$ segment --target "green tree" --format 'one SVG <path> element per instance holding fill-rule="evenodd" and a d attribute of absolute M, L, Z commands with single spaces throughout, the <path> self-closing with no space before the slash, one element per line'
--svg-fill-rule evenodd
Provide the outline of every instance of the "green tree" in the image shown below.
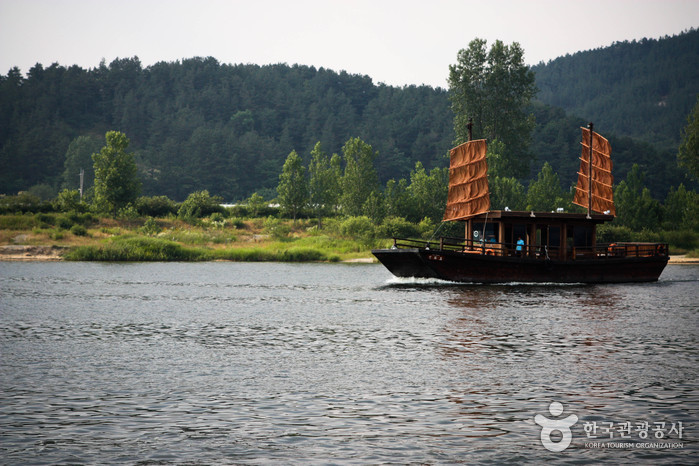
<path fill-rule="evenodd" d="M 136 201 L 140 191 L 140 183 L 134 154 L 126 152 L 130 141 L 123 133 L 116 131 L 110 131 L 106 133 L 106 145 L 97 153 L 93 154 L 92 158 L 94 163 L 95 181 L 95 200 L 97 207 L 116 216 L 118 210 Z"/>
<path fill-rule="evenodd" d="M 179 218 L 189 222 L 199 218 L 208 216 L 216 212 L 223 212 L 223 207 L 221 206 L 222 198 L 218 196 L 211 196 L 208 190 L 191 192 L 184 202 L 180 206 L 177 213 Z"/>
<path fill-rule="evenodd" d="M 421 162 L 418 161 L 410 175 L 411 182 L 408 189 L 413 199 L 419 218 L 411 219 L 416 222 L 426 217 L 438 223 L 443 218 L 447 197 L 449 178 L 449 168 L 433 168 L 428 175 Z"/>
<path fill-rule="evenodd" d="M 362 215 L 363 206 L 373 191 L 378 191 L 378 176 L 374 167 L 374 161 L 377 155 L 372 146 L 366 143 L 359 138 L 351 138 L 345 144 L 342 149 L 345 165 L 345 170 L 341 182 L 342 192 L 340 203 L 345 214 L 352 216 Z"/>
<path fill-rule="evenodd" d="M 527 191 L 526 200 L 526 210 L 543 211 L 553 211 L 559 207 L 569 207 L 569 203 L 561 187 L 559 176 L 553 170 L 549 163 L 545 162 L 536 179 L 531 182 Z"/>
<path fill-rule="evenodd" d="M 98 137 L 89 135 L 79 136 L 71 141 L 65 154 L 64 168 L 61 186 L 66 189 L 80 188 L 80 170 L 84 169 L 83 184 L 83 193 L 94 184 L 94 171 L 92 155 L 100 150 L 102 143 Z"/>
<path fill-rule="evenodd" d="M 490 193 L 491 209 L 496 210 L 503 210 L 507 208 L 514 211 L 526 209 L 526 192 L 524 187 L 515 177 L 501 177 L 497 176 L 489 177 L 489 187 Z"/>
<path fill-rule="evenodd" d="M 73 211 L 80 212 L 86 210 L 86 204 L 83 203 L 80 198 L 80 194 L 78 190 L 74 190 L 64 189 L 58 195 L 56 201 L 56 206 L 60 211 L 67 212 Z"/>
<path fill-rule="evenodd" d="M 457 64 L 450 65 L 449 82 L 452 105 L 456 142 L 461 143 L 467 140 L 467 125 L 470 118 L 474 120 L 474 137 L 500 140 L 504 145 L 502 156 L 502 176 L 513 176 L 521 178 L 528 174 L 530 162 L 534 158 L 528 149 L 534 127 L 534 117 L 526 114 L 525 109 L 537 92 L 533 73 L 523 61 L 524 51 L 516 41 L 508 46 L 497 40 L 487 52 L 487 41 L 482 39 L 473 39 L 468 48 L 458 51 Z"/>
<path fill-rule="evenodd" d="M 659 226 L 660 218 L 660 205 L 658 201 L 652 198 L 649 189 L 644 186 L 644 176 L 638 164 L 634 164 L 626 179 L 619 184 L 614 191 L 614 196 L 617 215 L 615 222 L 620 225 L 628 227 L 635 231 L 641 231 L 642 229 L 655 230 Z"/>
<path fill-rule="evenodd" d="M 332 159 L 328 158 L 327 154 L 322 151 L 321 143 L 318 141 L 311 152 L 311 158 L 308 169 L 309 173 L 309 191 L 310 206 L 318 220 L 320 226 L 322 226 L 322 218 L 330 214 L 339 201 L 339 193 L 338 188 L 341 175 L 339 155 L 334 154 Z"/>
<path fill-rule="evenodd" d="M 682 183 L 676 190 L 673 186 L 666 196 L 663 206 L 663 228 L 667 230 L 692 229 L 696 229 L 699 224 L 699 194 L 693 191 L 688 191 Z"/>
<path fill-rule="evenodd" d="M 246 201 L 247 206 L 249 211 L 249 215 L 254 218 L 258 216 L 261 211 L 266 207 L 268 203 L 263 196 L 256 192 L 254 192 Z"/>
<path fill-rule="evenodd" d="M 696 104 L 692 112 L 688 117 L 688 124 L 683 130 L 681 143 L 679 147 L 678 156 L 678 160 L 681 166 L 685 167 L 695 178 L 699 179 L 699 95 Z"/>
<path fill-rule="evenodd" d="M 372 191 L 362 206 L 362 213 L 367 217 L 377 224 L 381 223 L 385 217 L 385 202 L 383 194 L 378 191 Z"/>
<path fill-rule="evenodd" d="M 385 211 L 388 217 L 397 217 L 408 218 L 414 220 L 419 218 L 420 214 L 415 204 L 415 201 L 408 189 L 409 185 L 406 179 L 402 178 L 397 182 L 392 179 L 387 182 L 384 194 L 384 198 L 386 205 Z"/>
<path fill-rule="evenodd" d="M 279 176 L 279 183 L 277 188 L 279 203 L 283 211 L 291 213 L 294 221 L 295 221 L 299 212 L 308 205 L 309 196 L 308 193 L 308 182 L 306 176 L 306 171 L 303 165 L 303 161 L 296 151 L 292 151 L 287 158 L 283 166 L 282 172 Z"/>

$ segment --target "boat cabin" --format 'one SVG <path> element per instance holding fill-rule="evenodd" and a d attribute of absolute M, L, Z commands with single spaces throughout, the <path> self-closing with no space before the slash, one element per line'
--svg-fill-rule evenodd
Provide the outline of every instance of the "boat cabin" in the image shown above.
<path fill-rule="evenodd" d="M 503 256 L 515 256 L 545 258 L 556 260 L 572 260 L 596 255 L 596 225 L 613 220 L 613 215 L 597 214 L 588 215 L 579 213 L 503 211 L 497 210 L 477 215 L 466 220 L 466 241 L 467 249 L 475 250 L 484 249 L 492 255 Z"/>

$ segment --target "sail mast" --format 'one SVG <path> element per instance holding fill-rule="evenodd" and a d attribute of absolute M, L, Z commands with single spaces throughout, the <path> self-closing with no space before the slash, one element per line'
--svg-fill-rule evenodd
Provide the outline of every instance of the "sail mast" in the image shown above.
<path fill-rule="evenodd" d="M 592 166 L 593 164 L 593 139 L 594 135 L 593 126 L 594 126 L 591 121 L 588 125 L 590 132 L 589 157 L 588 170 L 588 197 L 587 218 L 590 219 L 591 218 L 592 204 L 592 196 L 593 174 Z"/>

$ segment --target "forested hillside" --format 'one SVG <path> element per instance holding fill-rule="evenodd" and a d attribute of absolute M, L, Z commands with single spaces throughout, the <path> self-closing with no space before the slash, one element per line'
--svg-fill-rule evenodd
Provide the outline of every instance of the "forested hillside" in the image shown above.
<path fill-rule="evenodd" d="M 618 42 L 608 47 L 567 55 L 533 67 L 539 92 L 538 99 L 547 104 L 565 109 L 568 114 L 578 115 L 595 122 L 600 131 L 634 138 L 653 143 L 661 149 L 676 149 L 680 142 L 680 129 L 686 125 L 686 118 L 694 106 L 699 88 L 699 30 L 692 30 L 676 36 L 628 42 Z"/>
<path fill-rule="evenodd" d="M 255 191 L 275 189 L 284 160 L 293 149 L 306 158 L 318 140 L 326 152 L 338 152 L 346 140 L 356 135 L 371 143 L 381 155 L 376 164 L 381 179 L 406 176 L 418 159 L 428 167 L 444 163 L 444 155 L 452 143 L 452 118 L 446 90 L 412 86 L 400 88 L 374 84 L 369 77 L 304 66 L 224 65 L 211 58 L 195 58 L 173 63 L 159 63 L 144 69 L 137 58 L 117 60 L 90 70 L 53 64 L 48 69 L 36 64 L 25 79 L 16 68 L 0 79 L 0 192 L 12 193 L 40 183 L 77 188 L 79 168 L 91 168 L 90 155 L 103 145 L 106 130 L 120 130 L 129 136 L 143 179 L 143 194 L 165 195 L 181 201 L 191 192 L 205 189 L 228 200 L 242 199 Z"/>
<path fill-rule="evenodd" d="M 122 131 L 131 141 L 130 150 L 135 151 L 144 195 L 164 195 L 181 202 L 192 192 L 206 190 L 228 201 L 243 199 L 258 191 L 273 198 L 285 159 L 293 149 L 308 163 L 314 144 L 320 140 L 325 153 L 338 153 L 348 138 L 359 137 L 379 152 L 375 164 L 382 185 L 389 179 L 405 178 L 420 160 L 427 169 L 448 164 L 445 155 L 454 142 L 453 117 L 447 90 L 422 86 L 392 87 L 373 83 L 370 77 L 298 65 L 228 65 L 211 58 L 196 58 L 144 67 L 136 57 L 121 59 L 87 70 L 74 66 L 34 66 L 25 76 L 16 67 L 0 77 L 0 195 L 38 187 L 53 196 L 63 187 L 78 188 L 80 167 L 86 170 L 86 188 L 91 185 L 92 154 L 100 150 L 107 130 Z M 576 54 L 534 67 L 540 92 L 531 110 L 537 121 L 530 149 L 535 157 L 530 170 L 533 178 L 547 160 L 560 175 L 564 190 L 576 179 L 580 135 L 578 127 L 590 121 L 612 142 L 615 179 L 621 181 L 636 162 L 649 176 L 644 180 L 655 197 L 662 200 L 670 187 L 689 182 L 675 162 L 680 131 L 695 101 L 699 83 L 697 57 L 699 32 L 693 31 L 673 38 L 616 44 L 604 49 Z"/>

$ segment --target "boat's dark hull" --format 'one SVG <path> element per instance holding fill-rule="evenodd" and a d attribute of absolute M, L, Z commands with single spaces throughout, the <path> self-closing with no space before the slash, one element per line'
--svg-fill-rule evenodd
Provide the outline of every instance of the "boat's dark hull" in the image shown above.
<path fill-rule="evenodd" d="M 668 261 L 668 256 L 606 258 L 602 259 L 583 259 L 566 261 L 513 257 L 492 256 L 451 251 L 412 248 L 410 249 L 383 249 L 371 251 L 390 272 L 399 277 L 437 278 L 450 281 L 477 283 L 533 282 L 570 283 L 616 283 L 657 281 Z"/>

